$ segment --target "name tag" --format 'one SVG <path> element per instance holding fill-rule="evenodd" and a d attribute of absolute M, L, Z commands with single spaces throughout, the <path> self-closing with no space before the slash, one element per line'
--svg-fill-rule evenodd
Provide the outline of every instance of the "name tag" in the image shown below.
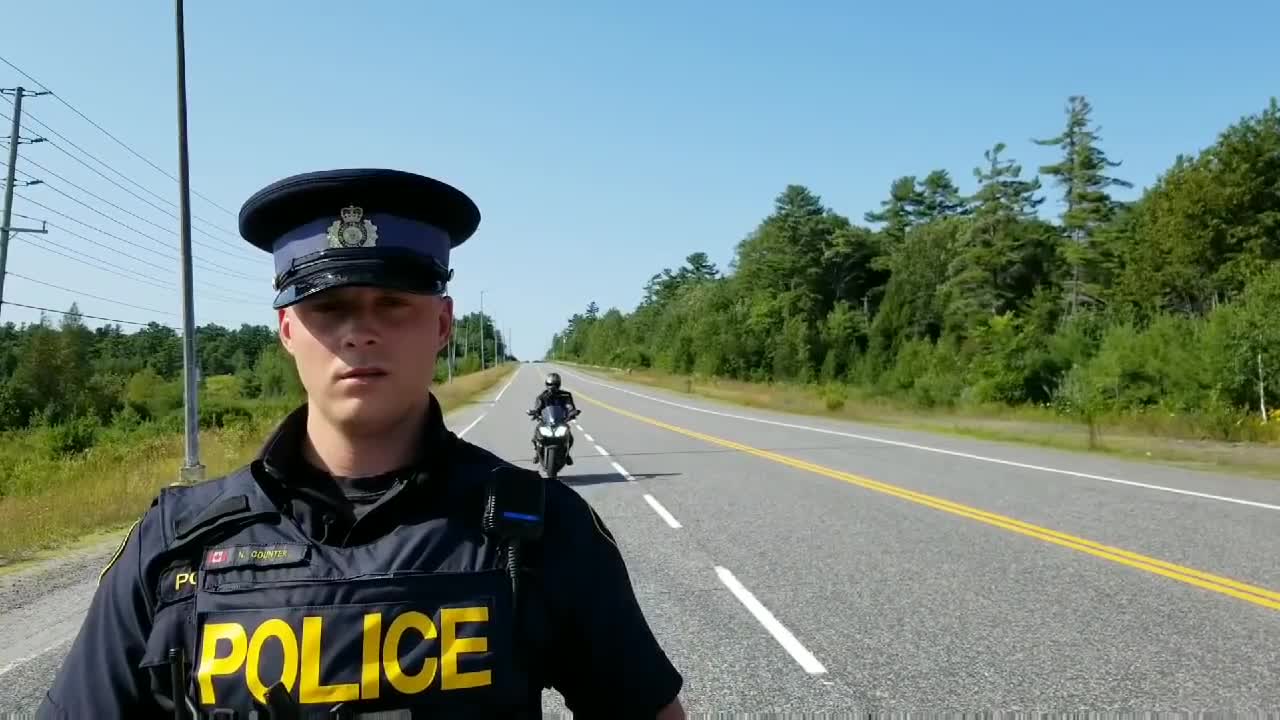
<path fill-rule="evenodd" d="M 309 560 L 310 547 L 304 544 L 287 543 L 261 545 L 237 545 L 207 550 L 204 560 L 203 569 L 207 571 L 244 567 L 262 567 L 304 564 Z"/>

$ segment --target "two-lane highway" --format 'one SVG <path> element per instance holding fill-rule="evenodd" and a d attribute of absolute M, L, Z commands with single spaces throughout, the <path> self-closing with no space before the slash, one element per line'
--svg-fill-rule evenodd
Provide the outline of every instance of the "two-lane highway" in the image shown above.
<path fill-rule="evenodd" d="M 547 370 L 559 369 L 581 408 L 572 465 L 561 478 L 590 502 L 615 533 L 648 620 L 686 679 L 684 697 L 691 712 L 998 710 L 1278 710 L 1280 697 L 1280 482 L 1195 473 L 1148 464 L 904 432 L 734 407 L 681 394 L 599 379 L 570 367 L 523 365 L 509 384 L 449 417 L 449 426 L 511 461 L 531 468 L 531 423 L 525 414 Z M 54 585 L 67 572 L 50 572 L 24 594 L 0 582 L 0 638 L 19 638 L 33 617 L 70 626 L 86 585 Z M 67 647 L 57 629 L 11 659 L 0 646 L 0 710 L 29 708 Z M 553 691 L 545 698 L 549 715 L 564 709 Z"/>
<path fill-rule="evenodd" d="M 1280 482 L 1195 473 L 1098 457 L 944 438 L 738 408 L 658 390 L 610 382 L 558 367 L 585 411 L 580 421 L 669 513 L 682 525 L 655 541 L 649 525 L 622 529 L 631 563 L 713 580 L 727 569 L 771 614 L 744 641 L 773 636 L 773 654 L 755 657 L 755 666 L 776 669 L 784 662 L 823 682 L 829 695 L 810 695 L 792 706 L 731 691 L 704 705 L 698 687 L 735 687 L 708 662 L 690 665 L 692 707 L 708 710 L 783 707 L 821 709 L 849 698 L 860 708 L 1238 709 L 1280 706 Z M 694 654 L 707 640 L 658 628 L 666 643 Z M 591 502 L 625 502 L 617 493 L 595 493 Z M 685 563 L 660 569 L 672 547 Z M 744 603 L 737 617 L 753 617 Z"/>

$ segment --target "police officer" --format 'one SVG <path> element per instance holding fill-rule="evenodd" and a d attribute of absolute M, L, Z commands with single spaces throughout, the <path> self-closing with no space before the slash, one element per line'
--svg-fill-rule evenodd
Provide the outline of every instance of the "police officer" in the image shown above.
<path fill-rule="evenodd" d="M 83 625 L 36 715 L 41 718 L 181 718 L 540 717 L 542 688 L 558 690 L 577 718 L 681 718 L 681 677 L 656 641 L 635 598 L 623 559 L 603 521 L 576 492 L 460 439 L 445 426 L 438 403 L 428 390 L 437 356 L 452 330 L 452 301 L 446 294 L 450 251 L 475 233 L 481 215 L 467 195 L 440 181 L 400 171 L 356 168 L 300 175 L 272 184 L 247 200 L 240 213 L 240 232 L 251 244 L 274 254 L 279 338 L 295 361 L 308 401 L 285 418 L 252 463 L 210 482 L 163 488 L 102 573 Z"/>

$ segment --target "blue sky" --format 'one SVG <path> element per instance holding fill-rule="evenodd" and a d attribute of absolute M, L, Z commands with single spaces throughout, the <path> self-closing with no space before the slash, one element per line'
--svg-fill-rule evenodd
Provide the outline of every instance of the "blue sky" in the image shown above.
<path fill-rule="evenodd" d="M 1029 142 L 1059 133 L 1068 94 L 1088 95 L 1108 154 L 1124 163 L 1116 174 L 1136 184 L 1128 199 L 1153 182 L 1179 152 L 1194 153 L 1241 116 L 1259 111 L 1280 88 L 1274 37 L 1280 6 L 1273 2 L 1163 3 L 1143 2 L 1012 3 L 662 2 L 631 3 L 407 2 L 270 2 L 187 0 L 186 21 L 192 188 L 232 213 L 257 188 L 290 173 L 341 166 L 391 166 L 434 175 L 471 193 L 485 215 L 477 236 L 456 251 L 453 292 L 462 313 L 484 304 L 510 330 L 519 356 L 540 356 L 563 320 L 589 303 L 633 309 L 649 276 L 700 249 L 726 268 L 736 243 L 770 212 L 774 197 L 789 183 L 806 184 L 834 209 L 858 220 L 882 199 L 894 177 L 945 167 L 968 193 L 984 150 L 1002 140 L 1027 172 L 1053 159 L 1053 150 Z M 0 53 L 156 164 L 177 175 L 173 2 L 153 0 L 100 3 L 41 0 L 10 4 Z M 22 146 L 19 167 L 49 183 L 17 192 L 156 252 L 133 247 L 17 198 L 14 211 L 67 227 L 111 249 L 56 231 L 40 239 L 81 258 L 91 255 L 177 286 L 176 253 L 51 190 L 56 188 L 176 248 L 176 222 L 45 144 Z M 18 236 L 10 250 L 9 271 L 79 291 L 78 295 L 10 275 L 6 300 L 61 310 L 76 299 L 85 314 L 179 324 L 179 294 L 36 250 L 30 236 Z M 193 213 L 218 229 L 195 233 L 197 258 L 222 268 L 197 267 L 197 322 L 272 324 L 269 259 L 235 238 L 234 216 L 193 195 Z M 161 208 L 177 200 L 177 183 L 143 163 L 50 96 L 25 100 L 25 111 L 161 198 L 120 181 Z M 127 216 L 29 164 L 28 159 L 156 224 Z M 0 320 L 32 321 L 38 312 L 6 305 Z M 26 81 L 0 63 L 0 87 Z"/>

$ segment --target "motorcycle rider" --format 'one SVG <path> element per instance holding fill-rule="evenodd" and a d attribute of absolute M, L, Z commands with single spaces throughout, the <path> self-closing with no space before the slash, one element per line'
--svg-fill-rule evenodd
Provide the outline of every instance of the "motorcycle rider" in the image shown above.
<path fill-rule="evenodd" d="M 576 407 L 571 393 L 561 388 L 561 379 L 559 373 L 553 372 L 548 374 L 545 380 L 546 389 L 536 397 L 534 408 L 527 412 L 531 417 L 536 418 L 547 407 L 554 405 L 560 405 L 568 411 L 568 419 L 572 420 L 581 413 Z M 534 463 L 540 463 L 542 446 L 535 426 L 532 442 L 534 446 Z M 571 454 L 573 438 L 570 433 L 566 450 L 566 465 L 573 465 L 573 460 Z"/>

